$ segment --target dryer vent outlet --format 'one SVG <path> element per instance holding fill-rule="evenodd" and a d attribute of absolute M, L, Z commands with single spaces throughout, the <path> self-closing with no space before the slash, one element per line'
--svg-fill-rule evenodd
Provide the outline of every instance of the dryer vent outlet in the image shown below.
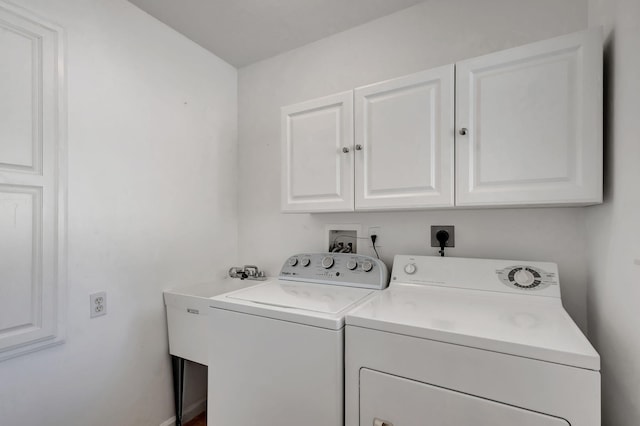
<path fill-rule="evenodd" d="M 328 237 L 329 243 L 328 252 L 357 253 L 357 230 L 340 230 L 330 229 Z"/>

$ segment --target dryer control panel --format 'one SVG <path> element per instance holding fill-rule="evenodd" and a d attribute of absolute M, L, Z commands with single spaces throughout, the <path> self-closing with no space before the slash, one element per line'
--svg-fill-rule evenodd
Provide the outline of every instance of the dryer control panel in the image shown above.
<path fill-rule="evenodd" d="M 389 282 L 389 274 L 386 266 L 381 260 L 368 256 L 349 253 L 301 253 L 289 257 L 285 262 L 279 275 L 280 279 L 296 281 L 375 289 L 385 289 Z"/>
<path fill-rule="evenodd" d="M 558 269 L 556 263 L 544 262 L 526 262 L 509 260 L 479 259 L 427 256 L 415 256 L 395 255 L 391 279 L 391 284 L 427 285 L 508 293 L 528 294 L 533 295 L 560 298 L 560 291 Z"/>

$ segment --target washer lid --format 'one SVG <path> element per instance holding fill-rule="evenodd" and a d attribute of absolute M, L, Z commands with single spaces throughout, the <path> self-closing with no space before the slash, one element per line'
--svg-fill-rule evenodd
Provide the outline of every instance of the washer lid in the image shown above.
<path fill-rule="evenodd" d="M 347 324 L 461 345 L 593 370 L 600 370 L 600 361 L 597 353 L 563 308 L 559 299 L 513 294 L 430 286 L 396 285 L 377 295 L 359 308 L 349 313 L 346 319 Z"/>
<path fill-rule="evenodd" d="M 332 329 L 341 329 L 344 325 L 344 317 L 347 311 L 375 292 L 366 289 L 280 280 L 272 280 L 256 286 L 212 298 L 209 303 L 211 307 L 224 309 L 253 314 Z"/>

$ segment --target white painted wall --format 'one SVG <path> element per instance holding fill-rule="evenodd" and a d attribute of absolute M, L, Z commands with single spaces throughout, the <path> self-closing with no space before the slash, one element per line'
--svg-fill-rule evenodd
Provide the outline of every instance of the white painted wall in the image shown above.
<path fill-rule="evenodd" d="M 162 289 L 224 276 L 227 267 L 237 261 L 237 212 L 235 176 L 237 117 L 237 70 L 123 0 L 20 0 L 19 4 L 66 28 L 68 41 L 69 178 L 69 228 L 68 341 L 63 345 L 0 363 L 0 424 L 32 425 L 158 425 L 173 415 L 172 389 Z M 89 320 L 88 293 L 107 290 L 109 312 L 105 317 Z M 203 382 L 200 377 L 200 393 L 186 402 L 202 396 Z"/>
<path fill-rule="evenodd" d="M 427 246 L 429 226 L 433 224 L 451 224 L 456 226 L 456 248 L 449 251 L 452 256 L 460 256 L 554 261 L 559 263 L 565 306 L 582 328 L 586 328 L 586 241 L 583 209 L 578 208 L 401 212 L 393 213 L 315 214 L 282 215 L 279 211 L 280 194 L 279 117 L 281 106 L 341 91 L 494 51 L 583 29 L 587 24 L 587 5 L 585 0 L 431 0 L 419 5 L 239 70 L 239 244 L 241 261 L 266 267 L 269 273 L 277 273 L 286 256 L 299 251 L 324 251 L 324 225 L 334 223 L 360 223 L 365 231 L 370 226 L 381 225 L 379 241 L 382 258 L 390 265 L 394 254 L 436 254 L 436 250 Z"/>
<path fill-rule="evenodd" d="M 602 356 L 603 413 L 603 426 L 636 426 L 640 424 L 640 311 L 640 198 L 640 171 L 638 164 L 640 151 L 640 0 L 590 0 L 589 7 L 589 25 L 604 25 L 606 43 L 605 52 L 605 203 L 601 206 L 588 208 L 586 214 L 589 237 L 589 273 L 588 302 L 589 336 Z"/>
<path fill-rule="evenodd" d="M 587 25 L 587 9 L 584 0 L 435 0 L 245 68 L 239 71 L 239 169 L 236 173 L 236 70 L 122 0 L 19 0 L 21 4 L 68 29 L 69 130 L 69 276 L 68 341 L 64 345 L 0 363 L 0 417 L 5 424 L 157 425 L 174 414 L 161 289 L 224 275 L 227 265 L 237 263 L 236 228 L 239 224 L 240 261 L 259 264 L 275 274 L 286 256 L 296 251 L 323 250 L 325 223 L 354 223 L 380 227 L 380 253 L 389 264 L 394 253 L 436 254 L 426 243 L 430 224 L 456 224 L 458 247 L 449 251 L 456 256 L 547 260 L 559 262 L 566 307 L 581 326 L 586 328 L 586 243 L 590 242 L 589 299 L 590 333 L 603 357 L 605 425 L 639 425 L 640 341 L 636 336 L 639 267 L 632 262 L 640 256 L 638 220 L 638 144 L 640 19 L 637 0 L 591 0 L 590 21 L 613 30 L 608 49 L 608 193 L 606 205 L 594 208 L 470 210 L 342 214 L 286 215 L 279 214 L 279 110 L 280 106 L 576 30 Z M 88 293 L 100 290 L 108 291 L 109 315 L 91 321 L 88 317 Z M 194 378 L 202 392 L 202 376 Z M 586 238 L 585 218 L 592 238 Z"/>

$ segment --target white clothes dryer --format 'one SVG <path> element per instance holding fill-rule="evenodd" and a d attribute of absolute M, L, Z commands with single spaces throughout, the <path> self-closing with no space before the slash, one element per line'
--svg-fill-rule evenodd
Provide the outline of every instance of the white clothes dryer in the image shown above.
<path fill-rule="evenodd" d="M 388 273 L 384 263 L 371 257 L 352 254 L 327 253 L 323 254 L 301 254 L 290 257 L 285 263 L 278 278 L 253 287 L 212 298 L 210 302 L 209 356 L 217 362 L 209 365 L 208 421 L 213 425 L 237 426 L 344 426 L 344 317 L 348 312 L 388 285 Z"/>
<path fill-rule="evenodd" d="M 395 256 L 390 287 L 348 314 L 346 320 L 346 426 L 422 426 L 426 425 L 469 426 L 600 426 L 600 361 L 597 353 L 562 307 L 557 266 L 551 263 L 411 256 Z"/>

